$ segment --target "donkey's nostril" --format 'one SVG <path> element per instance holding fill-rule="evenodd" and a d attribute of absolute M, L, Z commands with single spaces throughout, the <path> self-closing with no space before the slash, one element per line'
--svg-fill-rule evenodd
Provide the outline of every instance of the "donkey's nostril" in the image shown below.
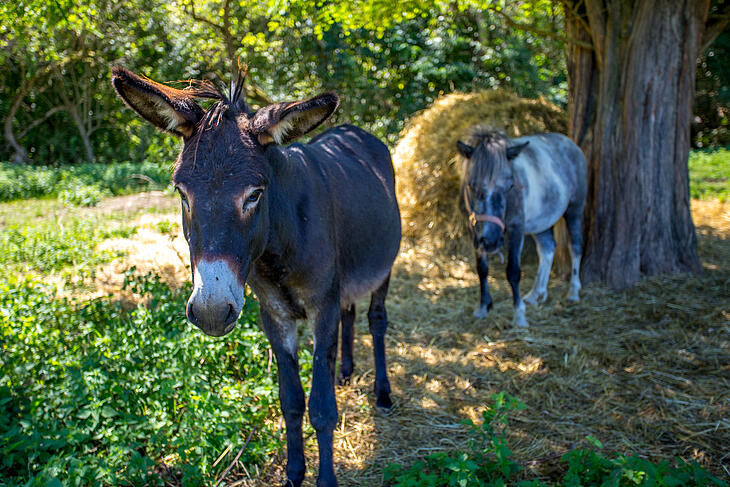
<path fill-rule="evenodd" d="M 235 312 L 233 304 L 229 304 L 228 311 L 228 313 L 225 320 L 225 324 L 228 325 L 236 321 L 238 317 L 238 316 Z"/>
<path fill-rule="evenodd" d="M 188 302 L 186 309 L 186 313 L 188 320 L 192 323 L 196 325 L 198 325 L 198 320 L 193 310 L 193 304 L 192 300 Z"/>

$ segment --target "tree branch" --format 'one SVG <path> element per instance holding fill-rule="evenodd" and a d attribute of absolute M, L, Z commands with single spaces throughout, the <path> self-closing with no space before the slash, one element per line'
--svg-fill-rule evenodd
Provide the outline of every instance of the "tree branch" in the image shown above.
<path fill-rule="evenodd" d="M 727 6 L 723 12 L 718 16 L 708 19 L 702 38 L 700 52 L 699 54 L 704 53 L 711 45 L 714 41 L 723 31 L 730 21 L 730 6 Z"/>
<path fill-rule="evenodd" d="M 519 23 L 515 21 L 504 12 L 502 10 L 495 7 L 486 7 L 487 9 L 496 13 L 503 17 L 509 25 L 517 29 L 529 32 L 561 41 L 569 43 L 591 50 L 593 49 L 593 45 L 582 41 L 557 34 L 553 32 L 545 31 L 536 28 L 532 26 Z"/>
<path fill-rule="evenodd" d="M 17 139 L 21 139 L 31 130 L 42 123 L 56 113 L 63 111 L 67 109 L 67 105 L 61 105 L 52 108 L 45 113 L 41 118 L 37 119 L 31 123 L 21 132 L 17 135 Z"/>
<path fill-rule="evenodd" d="M 221 25 L 216 23 L 211 20 L 204 17 L 198 16 L 195 12 L 194 4 L 194 0 L 190 0 L 190 12 L 191 16 L 194 20 L 202 22 L 207 24 L 221 31 L 221 32 L 225 32 L 225 28 Z"/>

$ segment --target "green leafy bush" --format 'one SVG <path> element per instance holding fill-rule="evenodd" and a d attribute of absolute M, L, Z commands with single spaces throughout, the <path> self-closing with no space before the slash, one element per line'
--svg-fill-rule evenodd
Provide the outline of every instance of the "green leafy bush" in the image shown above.
<path fill-rule="evenodd" d="M 174 466 L 182 485 L 203 485 L 222 469 L 220 464 L 215 470 L 211 465 L 227 445 L 241 446 L 255 425 L 258 430 L 240 458 L 244 464 L 260 463 L 281 446 L 272 417 L 277 414 L 276 372 L 265 339 L 254 323 L 257 310 L 253 300 L 248 301 L 236 331 L 224 340 L 208 338 L 185 322 L 184 310 L 189 288 L 176 293 L 154 276 L 134 278 L 128 275 L 128 288 L 149 298 L 149 303 L 127 311 L 111 297 L 78 302 L 54 297 L 54 291 L 36 279 L 26 277 L 0 282 L 0 337 L 3 349 L 0 359 L 0 477 L 2 485 L 164 485 L 153 467 L 162 463 Z"/>
<path fill-rule="evenodd" d="M 63 203 L 80 206 L 86 206 L 88 207 L 95 206 L 100 202 L 103 197 L 110 196 L 110 192 L 106 190 L 103 190 L 96 185 L 79 185 L 61 191 L 59 194 L 59 198 Z"/>
<path fill-rule="evenodd" d="M 73 192 L 75 188 L 90 186 L 96 187 L 103 194 L 119 195 L 136 191 L 166 187 L 169 183 L 170 169 L 168 164 L 144 162 L 137 164 L 130 163 L 98 164 L 88 163 L 57 167 L 35 166 L 22 166 L 5 163 L 0 163 L 0 201 L 7 201 L 37 197 L 56 196 L 65 191 Z"/>
<path fill-rule="evenodd" d="M 508 425 L 507 416 L 510 411 L 525 409 L 524 403 L 502 392 L 492 396 L 492 403 L 484 410 L 482 425 L 476 425 L 467 419 L 464 423 L 470 429 L 471 439 L 466 451 L 434 453 L 408 467 L 398 464 L 389 464 L 384 471 L 384 484 L 393 487 L 545 487 L 549 485 L 537 480 L 516 480 L 514 476 L 522 470 L 511 458 L 512 453 L 508 447 L 505 434 Z M 623 487 L 636 486 L 653 487 L 728 486 L 724 482 L 706 472 L 695 462 L 687 463 L 677 458 L 677 466 L 673 468 L 668 461 L 653 463 L 636 455 L 618 455 L 613 458 L 607 458 L 594 449 L 602 447 L 599 441 L 592 437 L 588 437 L 593 449 L 576 449 L 563 455 L 562 460 L 568 464 L 563 479 L 551 485 L 558 487 Z"/>

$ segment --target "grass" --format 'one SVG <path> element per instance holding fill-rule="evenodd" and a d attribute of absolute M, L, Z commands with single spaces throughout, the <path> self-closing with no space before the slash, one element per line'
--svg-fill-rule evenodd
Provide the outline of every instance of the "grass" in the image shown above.
<path fill-rule="evenodd" d="M 389 367 L 396 407 L 390 417 L 376 415 L 372 395 L 371 347 L 362 313 L 357 322 L 356 373 L 350 385 L 337 389 L 340 418 L 335 437 L 338 474 L 342 485 L 381 485 L 385 465 L 390 485 L 428 485 L 421 475 L 436 479 L 434 485 L 710 485 L 705 469 L 720 476 L 728 466 L 722 450 L 730 438 L 727 410 L 728 317 L 726 304 L 730 229 L 721 210 L 705 222 L 695 214 L 705 275 L 647 279 L 630 291 L 615 294 L 596 286 L 585 289 L 582 302 L 572 306 L 559 299 L 562 284 L 553 277 L 550 302 L 528 312 L 532 327 L 525 333 L 511 329 L 508 287 L 502 275 L 489 279 L 496 305 L 487 322 L 471 319 L 477 284 L 470 260 L 432 255 L 422 248 L 404 248 L 394 272 L 389 299 Z M 170 287 L 153 275 L 127 274 L 127 291 L 139 297 L 130 308 L 115 295 L 88 298 L 83 288 L 63 299 L 49 283 L 57 276 L 92 275 L 97 265 L 120 256 L 95 250 L 101 241 L 114 236 L 134 237 L 136 217 L 150 209 L 70 208 L 60 199 L 48 198 L 0 203 L 0 486 L 131 485 L 213 485 L 256 426 L 255 434 L 227 479 L 248 486 L 281 482 L 282 443 L 275 378 L 276 370 L 266 340 L 256 326 L 257 310 L 251 299 L 235 331 L 224 340 L 209 339 L 185 322 L 184 307 L 190 287 Z M 690 163 L 693 194 L 722 199 L 727 192 L 715 179 L 727 177 L 726 150 L 694 153 Z M 485 399 L 501 390 L 523 399 L 528 409 L 513 411 L 510 428 L 486 430 L 483 413 L 496 407 Z M 305 485 L 313 485 L 316 447 L 311 428 L 305 427 L 309 472 Z M 180 230 L 176 224 L 164 221 L 149 226 L 168 240 Z M 523 290 L 528 288 L 535 273 L 534 258 L 525 258 Z M 311 374 L 306 346 L 301 358 L 305 387 Z M 604 442 L 580 447 L 590 435 Z M 685 475 L 706 480 L 690 483 Z"/>
<path fill-rule="evenodd" d="M 690 178 L 690 191 L 692 198 L 703 199 L 716 198 L 722 201 L 730 201 L 730 148 L 716 148 L 704 150 L 691 151 L 689 160 Z"/>
<path fill-rule="evenodd" d="M 118 258 L 119 254 L 94 250 L 106 238 L 134 236 L 136 228 L 132 221 L 145 210 L 69 209 L 59 200 L 42 199 L 0 204 L 0 407 L 0 485 L 4 486 L 189 485 L 210 485 L 230 463 L 255 427 L 255 433 L 241 456 L 237 471 L 246 467 L 253 473 L 265 467 L 267 460 L 281 448 L 275 365 L 265 338 L 256 325 L 257 304 L 249 298 L 236 330 L 223 341 L 206 337 L 187 323 L 184 313 L 190 285 L 174 290 L 154 275 L 127 272 L 124 294 L 138 296 L 137 304 L 122 303 L 117 294 L 90 299 L 86 293 L 95 268 L 103 262 Z M 59 276 L 66 278 L 64 298 L 52 284 Z"/>
<path fill-rule="evenodd" d="M 88 163 L 58 167 L 36 166 L 20 166 L 8 163 L 0 163 L 0 201 L 11 201 L 21 199 L 55 196 L 61 196 L 64 201 L 68 203 L 92 206 L 104 196 L 124 194 L 142 190 L 164 188 L 169 185 L 170 169 L 168 165 L 145 162 L 141 163 L 94 164 Z"/>

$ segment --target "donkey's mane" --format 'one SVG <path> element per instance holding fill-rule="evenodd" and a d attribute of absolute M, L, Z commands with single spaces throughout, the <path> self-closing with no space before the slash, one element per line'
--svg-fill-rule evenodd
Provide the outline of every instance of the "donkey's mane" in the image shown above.
<path fill-rule="evenodd" d="M 473 157 L 469 159 L 465 160 L 464 177 L 468 180 L 491 180 L 495 175 L 499 175 L 508 163 L 506 155 L 506 150 L 510 140 L 504 131 L 490 126 L 482 125 L 473 128 L 467 142 L 475 149 Z"/>

